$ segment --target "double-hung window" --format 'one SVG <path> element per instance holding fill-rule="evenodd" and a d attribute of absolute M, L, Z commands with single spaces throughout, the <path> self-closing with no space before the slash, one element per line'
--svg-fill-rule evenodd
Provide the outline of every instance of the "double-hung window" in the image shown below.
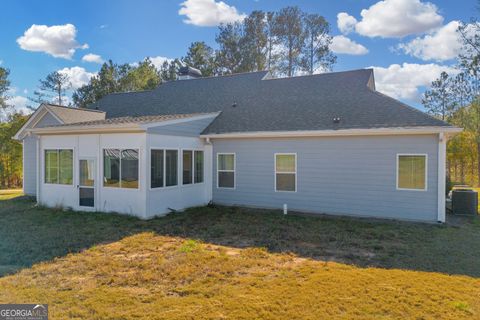
<path fill-rule="evenodd" d="M 199 150 L 191 151 L 193 150 L 183 150 L 182 163 L 183 172 L 182 183 L 184 185 L 195 183 L 202 183 L 204 180 L 204 152 Z"/>
<path fill-rule="evenodd" d="M 139 179 L 139 152 L 135 149 L 104 149 L 103 155 L 104 157 L 104 169 L 103 176 L 104 174 L 103 185 L 106 187 L 138 189 Z"/>
<path fill-rule="evenodd" d="M 217 188 L 235 188 L 235 154 L 231 153 L 218 153 L 217 156 Z"/>
<path fill-rule="evenodd" d="M 275 154 L 275 191 L 279 191 L 296 192 L 296 154 L 282 154 L 278 153 L 280 154 Z"/>
<path fill-rule="evenodd" d="M 398 154 L 397 157 L 397 189 L 402 190 L 427 190 L 427 155 L 423 154 Z"/>
<path fill-rule="evenodd" d="M 73 185 L 73 149 L 45 149 L 45 167 L 44 176 L 46 184 L 50 184 Z"/>
<path fill-rule="evenodd" d="M 158 149 L 152 149 L 151 152 L 151 185 L 150 185 L 152 189 L 156 188 L 169 187 L 178 185 L 178 150 Z"/>

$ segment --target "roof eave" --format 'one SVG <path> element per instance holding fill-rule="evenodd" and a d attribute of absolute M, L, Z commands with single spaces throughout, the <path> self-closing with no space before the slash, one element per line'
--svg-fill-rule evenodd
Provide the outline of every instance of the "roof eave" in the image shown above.
<path fill-rule="evenodd" d="M 215 134 L 203 134 L 199 137 L 206 138 L 267 138 L 290 137 L 311 137 L 334 136 L 343 136 L 394 135 L 408 135 L 431 134 L 437 134 L 442 133 L 453 134 L 461 132 L 464 129 L 456 127 L 440 127 L 402 127 L 355 129 L 322 130 L 290 131 L 268 131 L 246 132 L 238 132 Z"/>
<path fill-rule="evenodd" d="M 40 135 L 76 134 L 99 133 L 120 133 L 143 132 L 147 131 L 138 124 L 132 124 L 124 125 L 114 124 L 116 125 L 102 126 L 95 125 L 89 126 L 81 126 L 49 127 L 33 129 L 29 129 L 28 131 Z"/>

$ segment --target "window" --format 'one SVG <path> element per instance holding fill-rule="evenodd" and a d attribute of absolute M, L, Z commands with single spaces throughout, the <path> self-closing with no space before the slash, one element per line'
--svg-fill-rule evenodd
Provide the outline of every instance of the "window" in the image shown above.
<path fill-rule="evenodd" d="M 183 172 L 183 185 L 192 184 L 193 178 L 193 172 L 192 168 L 193 164 L 193 152 L 191 151 L 184 150 L 183 153 L 183 160 L 182 164 Z"/>
<path fill-rule="evenodd" d="M 194 166 L 194 177 L 195 183 L 202 183 L 204 180 L 204 152 L 202 151 L 195 151 L 194 154 L 195 165 Z"/>
<path fill-rule="evenodd" d="M 167 187 L 170 186 L 176 186 L 178 183 L 178 151 L 176 150 L 166 150 L 165 153 L 165 184 Z"/>
<path fill-rule="evenodd" d="M 275 154 L 275 191 L 283 191 L 296 192 L 296 154 Z"/>
<path fill-rule="evenodd" d="M 166 186 L 175 186 L 179 183 L 177 182 L 178 154 L 178 150 L 151 149 L 151 188 L 160 188 Z"/>
<path fill-rule="evenodd" d="M 218 154 L 217 161 L 217 188 L 235 188 L 235 154 Z"/>
<path fill-rule="evenodd" d="M 178 183 L 177 173 L 178 175 L 178 150 L 151 149 L 151 188 L 160 188 L 166 186 L 176 186 Z M 182 155 L 182 184 L 186 185 L 194 183 L 202 183 L 204 180 L 204 151 L 183 150 Z"/>
<path fill-rule="evenodd" d="M 138 150 L 132 149 L 104 149 L 104 187 L 131 188 L 138 189 L 139 175 Z"/>
<path fill-rule="evenodd" d="M 151 188 L 156 188 L 163 187 L 164 185 L 164 150 L 151 150 Z"/>
<path fill-rule="evenodd" d="M 121 171 L 121 183 L 120 187 L 123 188 L 134 188 L 134 189 L 138 188 L 139 176 L 138 150 L 130 149 L 126 149 L 121 151 L 121 161 L 120 165 Z"/>
<path fill-rule="evenodd" d="M 116 149 L 104 149 L 104 187 L 120 187 L 120 150 Z"/>
<path fill-rule="evenodd" d="M 52 184 L 73 185 L 73 150 L 69 149 L 50 149 L 45 151 L 45 183 Z"/>
<path fill-rule="evenodd" d="M 418 190 L 427 190 L 427 155 L 417 155 L 413 154 L 411 155 L 398 155 L 397 162 L 397 189 Z"/>

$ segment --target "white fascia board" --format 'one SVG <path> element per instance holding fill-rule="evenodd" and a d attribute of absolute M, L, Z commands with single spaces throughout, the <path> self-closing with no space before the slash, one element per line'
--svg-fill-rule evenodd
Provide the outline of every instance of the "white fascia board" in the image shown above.
<path fill-rule="evenodd" d="M 319 130 L 303 131 L 282 131 L 254 132 L 214 134 L 208 134 L 202 135 L 199 137 L 212 139 L 221 138 L 267 138 L 290 137 L 311 137 L 334 136 L 340 136 L 385 135 L 408 135 L 429 134 L 450 133 L 452 134 L 461 132 L 464 129 L 456 127 L 401 127 L 397 128 L 382 128 L 360 129 Z"/>
<path fill-rule="evenodd" d="M 38 135 L 61 134 L 74 134 L 101 133 L 105 133 L 112 132 L 110 133 L 121 132 L 144 132 L 145 130 L 138 125 L 130 124 L 114 124 L 116 125 L 102 126 L 77 126 L 53 127 L 49 127 L 33 129 L 27 130 Z"/>

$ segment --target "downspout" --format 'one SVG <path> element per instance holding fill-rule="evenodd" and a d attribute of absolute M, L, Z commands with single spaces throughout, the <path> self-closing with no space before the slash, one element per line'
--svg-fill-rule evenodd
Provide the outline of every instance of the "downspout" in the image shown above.
<path fill-rule="evenodd" d="M 437 156 L 438 164 L 437 163 L 438 170 L 437 177 L 438 191 L 437 198 L 438 196 L 438 201 L 437 208 L 438 206 L 437 219 L 438 223 L 444 223 L 446 220 L 446 214 L 445 210 L 446 202 L 446 144 L 447 136 L 443 133 L 439 133 L 438 138 L 438 152 Z"/>
<path fill-rule="evenodd" d="M 213 199 L 213 179 L 214 175 L 213 170 L 213 164 L 214 159 L 213 154 L 213 145 L 209 137 L 205 137 L 205 154 L 207 155 L 208 152 L 208 158 L 210 162 L 211 163 L 208 163 L 209 172 L 208 177 L 208 181 L 206 184 L 206 199 L 205 203 L 210 203 Z"/>
<path fill-rule="evenodd" d="M 41 190 L 40 192 L 41 185 L 41 181 L 40 183 L 41 177 L 41 156 L 42 158 L 41 149 L 41 136 L 36 136 L 36 143 L 37 153 L 36 162 L 37 167 L 36 174 L 36 198 L 37 204 L 40 204 L 41 198 Z"/>

